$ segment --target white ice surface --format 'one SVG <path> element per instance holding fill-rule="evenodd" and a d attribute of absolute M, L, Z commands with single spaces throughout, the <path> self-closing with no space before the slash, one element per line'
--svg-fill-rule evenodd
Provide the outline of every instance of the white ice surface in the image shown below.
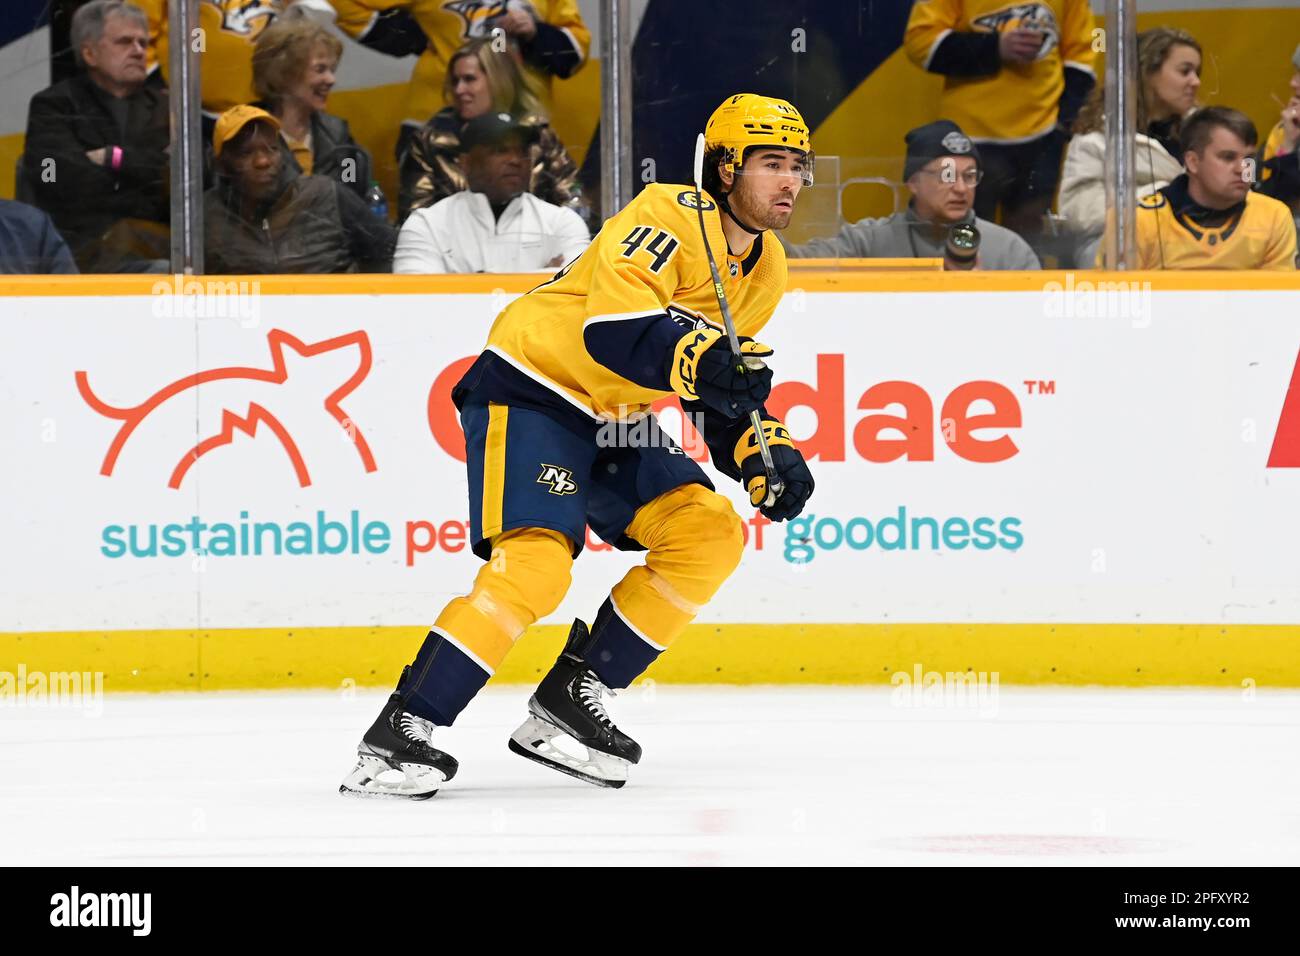
<path fill-rule="evenodd" d="M 1300 692 L 1265 692 L 1002 689 L 980 706 L 899 707 L 889 688 L 633 688 L 612 701 L 611 713 L 646 752 L 623 790 L 600 790 L 524 760 L 506 750 L 507 736 L 524 717 L 528 687 L 486 689 L 439 742 L 462 762 L 459 776 L 432 800 L 420 803 L 345 798 L 336 793 L 358 738 L 384 700 L 379 692 L 228 693 L 107 696 L 98 717 L 73 709 L 0 708 L 0 863 L 5 864 L 782 864 L 1300 864 Z"/>

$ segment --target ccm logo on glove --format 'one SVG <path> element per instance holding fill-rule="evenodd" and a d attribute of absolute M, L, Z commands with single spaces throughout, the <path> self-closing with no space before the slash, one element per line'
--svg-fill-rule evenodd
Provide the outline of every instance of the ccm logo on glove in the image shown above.
<path fill-rule="evenodd" d="M 722 333 L 715 329 L 701 329 L 690 332 L 678 341 L 674 349 L 669 377 L 671 387 L 680 396 L 689 400 L 698 400 L 729 418 L 738 418 L 760 407 L 771 391 L 772 373 L 763 361 L 773 353 L 771 349 L 748 338 L 740 339 L 742 360 L 737 361 Z"/>

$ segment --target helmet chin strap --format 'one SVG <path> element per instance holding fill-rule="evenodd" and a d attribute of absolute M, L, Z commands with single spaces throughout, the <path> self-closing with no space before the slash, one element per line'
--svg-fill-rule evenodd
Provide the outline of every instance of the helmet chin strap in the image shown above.
<path fill-rule="evenodd" d="M 725 211 L 742 230 L 752 235 L 756 236 L 765 230 L 752 228 L 738 216 L 732 208 L 725 192 L 717 199 L 722 210 Z"/>

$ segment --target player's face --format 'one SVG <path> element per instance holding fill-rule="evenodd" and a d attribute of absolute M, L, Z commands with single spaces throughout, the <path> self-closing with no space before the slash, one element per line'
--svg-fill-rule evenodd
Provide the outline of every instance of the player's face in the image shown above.
<path fill-rule="evenodd" d="M 480 63 L 472 56 L 464 56 L 457 60 L 453 68 L 452 79 L 452 92 L 453 104 L 462 120 L 468 120 L 489 112 L 492 106 L 492 99 L 486 75 Z"/>
<path fill-rule="evenodd" d="M 1168 51 L 1164 61 L 1149 81 L 1151 100 L 1155 108 L 1152 112 L 1167 116 L 1184 114 L 1196 104 L 1197 92 L 1201 83 L 1201 55 L 1196 49 L 1184 44 L 1174 44 Z"/>
<path fill-rule="evenodd" d="M 1202 196 L 1212 208 L 1226 208 L 1241 201 L 1251 189 L 1251 162 L 1255 153 L 1254 144 L 1246 144 L 1234 133 L 1223 127 L 1218 127 L 1203 150 L 1199 152 L 1188 151 L 1185 158 L 1189 176 L 1195 181 Z"/>
<path fill-rule="evenodd" d="M 805 174 L 805 160 L 800 154 L 782 149 L 754 150 L 747 156 L 728 196 L 729 203 L 743 220 L 761 229 L 783 229 L 788 226 Z"/>

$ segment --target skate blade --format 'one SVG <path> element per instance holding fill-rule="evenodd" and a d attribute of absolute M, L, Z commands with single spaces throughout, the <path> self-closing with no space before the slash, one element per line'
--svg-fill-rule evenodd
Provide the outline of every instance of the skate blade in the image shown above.
<path fill-rule="evenodd" d="M 624 759 L 587 748 L 576 741 L 572 736 L 538 717 L 532 715 L 512 734 L 508 744 L 511 751 L 530 760 L 597 786 L 607 788 L 621 788 L 627 781 L 629 762 Z M 556 746 L 554 742 L 557 738 L 564 738 L 587 750 L 588 756 L 586 760 L 571 755 Z"/>
<path fill-rule="evenodd" d="M 435 795 L 447 778 L 441 771 L 423 764 L 401 763 L 391 764 L 386 760 L 372 754 L 359 754 L 357 765 L 345 778 L 338 789 L 341 794 L 368 797 L 383 797 L 425 801 Z"/>

